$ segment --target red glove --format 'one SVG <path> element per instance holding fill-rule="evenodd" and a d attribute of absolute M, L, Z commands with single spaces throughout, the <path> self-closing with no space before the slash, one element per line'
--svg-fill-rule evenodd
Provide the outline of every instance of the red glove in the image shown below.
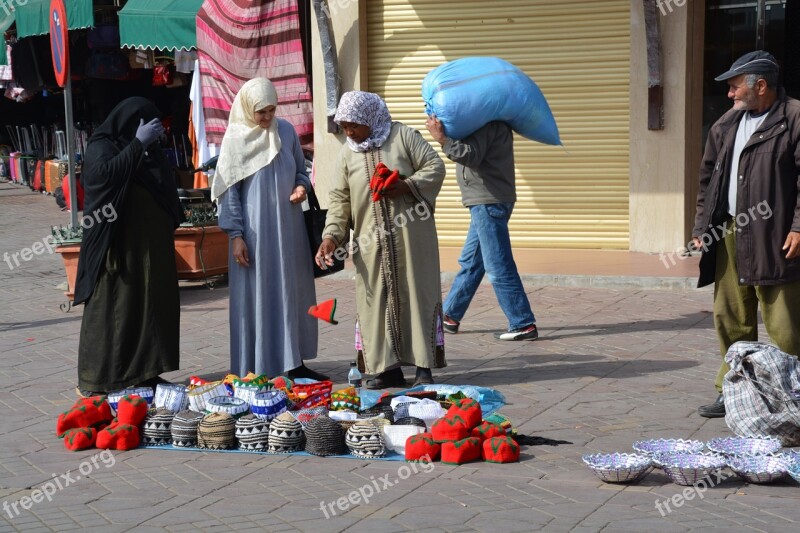
<path fill-rule="evenodd" d="M 376 165 L 375 170 L 370 180 L 370 189 L 372 193 L 372 199 L 374 203 L 380 200 L 380 192 L 384 187 L 383 183 L 386 178 L 391 175 L 391 171 L 384 163 L 380 162 Z"/>
<path fill-rule="evenodd" d="M 394 170 L 382 181 L 379 190 L 381 194 L 390 186 L 396 182 L 400 179 L 400 175 L 398 171 Z"/>

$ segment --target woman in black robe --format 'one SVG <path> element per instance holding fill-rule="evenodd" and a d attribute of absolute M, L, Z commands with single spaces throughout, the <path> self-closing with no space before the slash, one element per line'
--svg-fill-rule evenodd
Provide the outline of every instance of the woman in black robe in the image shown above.
<path fill-rule="evenodd" d="M 125 100 L 116 106 L 90 139 L 83 164 L 82 180 L 85 190 L 84 228 L 75 291 L 75 304 L 85 303 L 80 335 L 78 361 L 78 394 L 83 395 L 101 394 L 131 386 L 152 386 L 163 381 L 158 374 L 179 369 L 179 322 L 180 306 L 174 246 L 174 232 L 182 217 L 174 176 L 169 162 L 156 139 L 163 133 L 157 108 L 145 98 L 135 97 Z"/>

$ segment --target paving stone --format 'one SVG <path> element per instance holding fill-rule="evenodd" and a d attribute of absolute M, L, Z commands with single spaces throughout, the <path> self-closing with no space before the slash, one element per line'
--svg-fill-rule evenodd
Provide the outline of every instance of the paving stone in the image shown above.
<path fill-rule="evenodd" d="M 595 451 L 629 451 L 632 441 L 658 437 L 707 439 L 730 434 L 723 420 L 707 420 L 696 415 L 696 407 L 714 399 L 713 379 L 720 361 L 711 312 L 712 292 L 687 289 L 681 280 L 614 279 L 603 276 L 574 277 L 522 275 L 539 322 L 542 338 L 536 342 L 502 343 L 491 336 L 507 322 L 488 283 L 480 286 L 458 335 L 446 335 L 449 367 L 434 371 L 438 383 L 482 385 L 502 391 L 509 403 L 501 411 L 512 419 L 519 433 L 572 441 L 573 445 L 523 447 L 522 462 L 512 465 L 469 464 L 458 467 L 439 464 L 429 473 L 421 472 L 399 481 L 398 470 L 404 463 L 284 456 L 143 449 L 114 453 L 115 464 L 107 469 L 102 463 L 81 479 L 12 521 L 0 511 L 0 530 L 60 530 L 147 531 L 230 530 L 291 531 L 435 531 L 439 532 L 536 530 L 551 531 L 792 530 L 800 518 L 796 485 L 791 482 L 762 487 L 731 478 L 662 517 L 654 505 L 684 490 L 656 470 L 635 486 L 618 486 L 601 482 L 582 464 L 581 455 Z M 99 451 L 67 452 L 54 434 L 55 417 L 74 403 L 78 339 L 83 307 L 62 313 L 64 272 L 60 256 L 47 254 L 10 270 L 0 261 L 0 337 L 0 406 L 4 413 L 0 438 L 0 499 L 15 503 L 58 473 L 74 472 Z M 212 292 L 196 282 L 181 282 L 181 369 L 164 377 L 185 383 L 191 375 L 224 376 L 228 365 L 228 286 L 223 279 Z M 353 353 L 352 330 L 355 316 L 353 271 L 315 281 L 318 300 L 337 297 L 338 326 L 321 323 L 318 368 L 343 385 Z M 68 219 L 49 198 L 0 182 L 0 228 L 25 227 L 25 231 L 0 231 L 0 252 L 30 246 L 33 237 Z M 397 483 L 327 520 L 318 506 L 334 501 L 387 474 Z"/>

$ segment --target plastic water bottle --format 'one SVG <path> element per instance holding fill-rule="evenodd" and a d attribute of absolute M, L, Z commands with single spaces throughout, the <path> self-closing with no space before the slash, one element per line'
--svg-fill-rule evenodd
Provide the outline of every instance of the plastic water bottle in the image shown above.
<path fill-rule="evenodd" d="M 361 392 L 362 382 L 362 376 L 355 362 L 351 362 L 348 377 L 348 384 L 356 389 L 356 393 L 360 396 Z"/>

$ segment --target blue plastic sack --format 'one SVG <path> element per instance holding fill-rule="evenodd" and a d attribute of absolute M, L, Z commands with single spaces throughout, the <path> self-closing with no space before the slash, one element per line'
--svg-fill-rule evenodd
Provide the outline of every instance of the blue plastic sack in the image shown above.
<path fill-rule="evenodd" d="M 484 417 L 488 416 L 495 412 L 504 406 L 506 402 L 504 395 L 497 390 L 478 386 L 464 385 L 457 385 L 435 384 L 433 385 L 420 385 L 395 393 L 401 395 L 410 392 L 435 391 L 439 394 L 449 395 L 461 392 L 465 395 L 479 402 Z M 374 391 L 363 389 L 360 393 L 360 401 L 362 410 L 370 408 L 377 404 L 384 391 Z"/>
<path fill-rule="evenodd" d="M 516 66 L 502 59 L 493 57 L 467 57 L 443 64 L 429 72 L 422 82 L 422 95 L 428 115 L 435 115 L 443 124 L 447 136 L 460 141 L 491 121 L 499 120 L 509 124 L 515 132 L 529 139 L 551 145 L 560 145 L 559 132 L 548 103 L 535 82 Z"/>

